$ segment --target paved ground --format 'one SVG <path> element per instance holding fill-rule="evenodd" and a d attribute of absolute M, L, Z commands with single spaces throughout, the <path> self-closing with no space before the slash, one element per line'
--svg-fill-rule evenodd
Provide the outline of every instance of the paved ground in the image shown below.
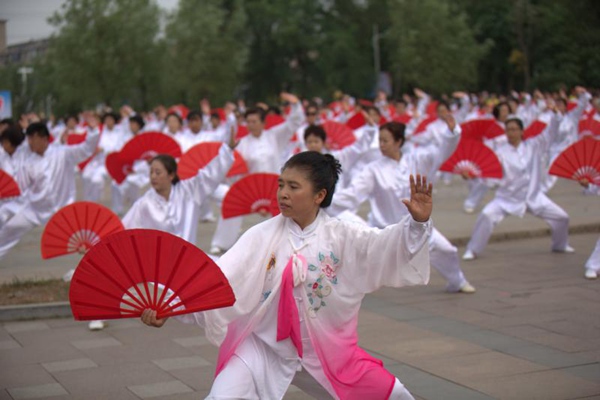
<path fill-rule="evenodd" d="M 574 254 L 549 253 L 549 237 L 504 241 L 491 244 L 482 258 L 462 265 L 465 273 L 479 291 L 473 295 L 448 294 L 443 291 L 444 281 L 433 271 L 430 286 L 400 289 L 383 289 L 365 298 L 359 325 L 360 345 L 382 359 L 388 367 L 419 399 L 600 399 L 600 281 L 583 280 L 583 266 L 600 234 L 594 233 L 572 235 L 571 243 L 578 251 Z M 161 329 L 148 328 L 133 320 L 113 321 L 103 332 L 89 332 L 86 324 L 67 319 L 4 323 L 0 327 L 0 399 L 54 398 L 59 399 L 202 399 L 210 389 L 217 350 L 206 341 L 200 328 L 170 321 Z M 0 281 L 33 277 L 59 277 L 77 262 L 77 257 L 43 262 L 39 256 L 39 232 L 33 232 L 0 264 Z M 469 236 L 475 217 L 463 214 L 459 208 L 464 189 L 457 181 L 452 187 L 440 187 L 437 192 L 435 222 L 439 229 L 457 242 Z M 581 196 L 575 183 L 561 181 L 552 194 L 553 198 L 571 214 L 571 227 L 592 229 L 600 224 L 600 203 L 598 198 Z M 527 217 L 506 219 L 496 230 L 512 238 L 545 229 L 543 222 Z M 214 224 L 202 224 L 199 244 L 205 249 Z M 292 385 L 285 399 L 306 399 L 310 397 Z"/>

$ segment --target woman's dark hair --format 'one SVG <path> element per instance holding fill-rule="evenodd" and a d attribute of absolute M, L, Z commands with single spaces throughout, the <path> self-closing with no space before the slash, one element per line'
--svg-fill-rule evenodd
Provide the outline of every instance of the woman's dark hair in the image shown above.
<path fill-rule="evenodd" d="M 436 107 L 436 111 L 439 110 L 440 107 L 444 107 L 448 110 L 450 110 L 450 106 L 448 102 L 444 100 L 438 100 L 438 103 Z"/>
<path fill-rule="evenodd" d="M 129 118 L 129 122 L 134 122 L 138 124 L 140 128 L 141 131 L 145 125 L 145 123 L 143 119 L 140 115 L 135 115 Z"/>
<path fill-rule="evenodd" d="M 24 141 L 25 137 L 21 129 L 15 126 L 8 126 L 0 135 L 0 142 L 8 141 L 12 147 L 16 148 Z"/>
<path fill-rule="evenodd" d="M 187 116 L 187 120 L 189 121 L 195 118 L 198 118 L 202 120 L 203 115 L 202 114 L 200 111 L 194 110 L 192 111 L 190 111 Z"/>
<path fill-rule="evenodd" d="M 116 122 L 114 123 L 118 123 L 120 119 L 120 115 L 117 114 L 113 112 L 106 112 L 102 117 L 102 122 L 105 123 L 106 119 L 106 118 L 111 117 Z"/>
<path fill-rule="evenodd" d="M 373 106 L 368 106 L 364 108 L 366 112 L 372 111 L 376 112 L 379 116 L 381 116 L 381 112 L 377 107 Z"/>
<path fill-rule="evenodd" d="M 177 164 L 175 158 L 170 155 L 166 154 L 159 154 L 152 158 L 150 162 L 151 163 L 155 161 L 159 161 L 165 168 L 168 174 L 174 174 L 174 177 L 172 181 L 173 185 L 177 184 L 180 180 L 177 174 Z"/>
<path fill-rule="evenodd" d="M 384 124 L 380 127 L 380 131 L 385 129 L 390 132 L 395 141 L 402 141 L 401 145 L 403 145 L 405 141 L 405 124 L 396 121 L 392 121 Z"/>
<path fill-rule="evenodd" d="M 305 172 L 308 179 L 313 185 L 315 194 L 324 188 L 326 191 L 326 195 L 319 207 L 326 208 L 331 204 L 336 184 L 342 171 L 339 161 L 329 154 L 324 154 L 314 151 L 305 151 L 292 156 L 283 166 L 282 171 L 291 168 L 297 169 Z"/>
<path fill-rule="evenodd" d="M 304 138 L 305 142 L 309 136 L 315 136 L 319 138 L 324 142 L 326 142 L 327 136 L 325 130 L 320 126 L 314 125 L 310 125 L 305 129 Z"/>
<path fill-rule="evenodd" d="M 510 118 L 505 121 L 505 126 L 506 126 L 511 122 L 515 123 L 519 126 L 520 130 L 524 130 L 524 125 L 521 119 L 519 118 Z"/>
<path fill-rule="evenodd" d="M 248 109 L 244 114 L 244 117 L 247 118 L 248 116 L 253 114 L 258 115 L 262 123 L 263 121 L 264 123 L 266 117 L 265 112 L 264 110 L 258 107 Z"/>
<path fill-rule="evenodd" d="M 176 113 L 172 112 L 170 113 L 168 113 L 165 119 L 165 121 L 171 117 L 172 116 L 176 117 L 179 122 L 180 125 L 183 125 L 183 121 L 180 115 Z"/>
<path fill-rule="evenodd" d="M 498 119 L 500 116 L 500 109 L 502 106 L 506 106 L 508 109 L 510 114 L 510 107 L 508 103 L 504 101 L 499 103 L 493 108 L 492 113 L 495 119 Z"/>
<path fill-rule="evenodd" d="M 28 136 L 32 136 L 36 134 L 41 137 L 45 137 L 49 138 L 50 134 L 47 127 L 44 123 L 38 122 L 30 124 L 27 128 L 25 134 Z"/>

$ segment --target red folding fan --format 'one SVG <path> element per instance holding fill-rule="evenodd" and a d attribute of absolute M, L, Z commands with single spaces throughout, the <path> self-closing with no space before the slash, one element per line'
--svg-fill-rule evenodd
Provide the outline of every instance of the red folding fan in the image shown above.
<path fill-rule="evenodd" d="M 600 138 L 600 122 L 592 118 L 587 118 L 589 119 L 581 120 L 579 123 L 578 131 L 580 136 L 590 136 Z"/>
<path fill-rule="evenodd" d="M 97 203 L 89 202 L 76 202 L 61 209 L 50 219 L 45 227 L 41 240 L 42 259 L 47 259 L 89 249 L 106 236 L 124 229 L 120 218 L 109 209 Z"/>
<path fill-rule="evenodd" d="M 74 145 L 82 143 L 86 140 L 87 134 L 88 133 L 83 133 L 85 134 L 69 134 L 67 138 L 67 145 Z M 96 155 L 94 154 L 82 162 L 78 164 L 79 171 L 83 171 L 85 168 L 93 158 Z"/>
<path fill-rule="evenodd" d="M 504 129 L 495 120 L 491 119 L 475 119 L 461 124 L 462 132 L 461 137 L 465 139 L 476 140 L 482 140 L 485 138 L 491 139 L 503 134 L 504 134 Z"/>
<path fill-rule="evenodd" d="M 128 161 L 123 159 L 120 152 L 114 152 L 107 155 L 105 162 L 106 168 L 109 174 L 112 178 L 117 184 L 121 184 L 126 178 L 128 174 L 132 172 L 133 166 L 133 161 Z"/>
<path fill-rule="evenodd" d="M 266 211 L 273 216 L 279 214 L 277 199 L 278 181 L 279 177 L 277 174 L 261 173 L 247 175 L 231 186 L 223 201 L 222 208 L 222 218 L 228 218 L 250 214 L 262 211 Z"/>
<path fill-rule="evenodd" d="M 159 154 L 168 154 L 178 159 L 182 154 L 180 146 L 174 138 L 165 134 L 158 132 L 146 132 L 148 133 L 139 134 L 135 136 L 124 145 L 120 153 L 121 158 L 126 161 L 132 161 L 140 159 L 148 160 Z"/>
<path fill-rule="evenodd" d="M 404 124 L 408 124 L 408 123 L 412 118 L 409 114 L 405 113 L 401 115 L 396 115 L 393 119 L 394 121 L 399 122 Z"/>
<path fill-rule="evenodd" d="M 242 125 L 238 125 L 237 129 L 236 140 L 238 140 L 248 135 L 249 133 L 249 132 L 247 127 Z"/>
<path fill-rule="evenodd" d="M 168 110 L 168 113 L 174 113 L 176 114 L 183 119 L 186 119 L 189 113 L 189 108 L 182 104 L 177 104 L 179 105 L 175 105 L 171 106 Z"/>
<path fill-rule="evenodd" d="M 19 196 L 21 193 L 18 185 L 14 178 L 4 170 L 0 169 L 0 199 L 5 199 L 7 198 Z"/>
<path fill-rule="evenodd" d="M 524 132 L 523 139 L 526 140 L 537 136 L 543 132 L 547 125 L 547 124 L 541 121 L 537 120 L 536 120 L 525 129 Z"/>
<path fill-rule="evenodd" d="M 161 318 L 230 306 L 235 303 L 235 297 L 228 281 L 218 266 L 202 251 L 190 243 L 178 237 L 163 231 L 136 229 L 118 232 L 104 239 L 85 254 L 75 271 L 71 284 L 69 296 L 73 315 L 76 320 L 114 319 L 139 317 L 146 308 L 157 310 L 157 317 Z"/>
<path fill-rule="evenodd" d="M 219 119 L 222 121 L 226 121 L 226 117 L 225 112 L 223 108 L 219 108 L 211 110 L 211 115 L 216 113 L 217 114 L 219 115 Z"/>
<path fill-rule="evenodd" d="M 457 174 L 461 174 L 466 171 L 470 177 L 502 178 L 503 174 L 501 164 L 495 153 L 481 142 L 476 140 L 461 140 L 456 150 L 445 162 L 440 168 L 441 171 L 449 172 Z"/>
<path fill-rule="evenodd" d="M 439 102 L 437 101 L 433 101 L 427 104 L 425 111 L 425 114 L 428 115 L 437 117 L 437 108 L 439 104 Z"/>
<path fill-rule="evenodd" d="M 415 129 L 413 134 L 416 135 L 425 132 L 426 129 L 429 124 L 433 122 L 437 119 L 437 116 L 428 116 L 417 125 Z"/>
<path fill-rule="evenodd" d="M 591 183 L 600 184 L 600 140 L 588 139 L 584 139 L 573 144 L 563 151 L 555 160 L 552 164 L 549 171 L 550 174 L 573 180 L 587 179 Z"/>
<path fill-rule="evenodd" d="M 196 176 L 199 170 L 206 166 L 211 160 L 217 156 L 223 143 L 217 142 L 204 142 L 196 145 L 189 149 L 181 158 L 178 164 L 178 174 L 181 179 L 187 179 Z M 232 176 L 246 173 L 249 171 L 245 161 L 239 152 L 234 151 L 234 163 L 226 176 Z"/>
<path fill-rule="evenodd" d="M 355 130 L 360 128 L 366 124 L 366 121 L 364 116 L 361 112 L 357 112 L 350 118 L 346 121 L 346 124 L 350 129 Z"/>
<path fill-rule="evenodd" d="M 372 101 L 364 99 L 360 99 L 359 98 L 358 103 L 364 107 L 371 107 L 375 104 Z"/>
<path fill-rule="evenodd" d="M 344 124 L 333 121 L 327 121 L 321 126 L 325 131 L 327 135 L 327 142 L 330 149 L 338 150 L 350 145 L 356 141 L 354 134 L 351 128 Z"/>
<path fill-rule="evenodd" d="M 269 129 L 285 122 L 285 119 L 279 115 L 275 114 L 268 114 L 265 119 L 265 129 Z"/>

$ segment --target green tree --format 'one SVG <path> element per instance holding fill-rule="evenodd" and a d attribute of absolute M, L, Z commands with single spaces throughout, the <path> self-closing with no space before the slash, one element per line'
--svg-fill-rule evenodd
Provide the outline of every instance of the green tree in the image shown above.
<path fill-rule="evenodd" d="M 489 43 L 480 44 L 475 40 L 473 31 L 467 23 L 466 15 L 457 8 L 453 8 L 448 0 L 390 0 L 390 13 L 393 23 L 388 37 L 395 77 L 403 87 L 419 86 L 430 92 L 438 94 L 459 89 L 475 89 L 477 81 L 477 64 L 485 54 Z"/>
<path fill-rule="evenodd" d="M 58 101 L 59 111 L 68 111 L 79 110 L 83 107 L 92 107 L 100 101 L 117 108 L 124 101 L 143 109 L 148 107 L 153 100 L 153 92 L 160 77 L 161 53 L 158 41 L 160 10 L 153 0 L 69 0 L 48 21 L 60 30 L 52 39 L 46 62 L 46 81 L 45 85 Z"/>
<path fill-rule="evenodd" d="M 233 97 L 241 82 L 241 73 L 246 64 L 247 56 L 247 48 L 245 36 L 246 22 L 246 14 L 242 2 L 237 0 L 227 4 L 222 0 L 207 0 L 200 3 L 194 0 L 180 0 L 178 10 L 170 17 L 166 32 L 166 41 L 168 49 L 168 67 L 166 71 L 169 90 L 167 98 L 174 102 L 183 102 L 197 107 L 199 98 L 208 97 L 215 104 L 219 104 Z"/>

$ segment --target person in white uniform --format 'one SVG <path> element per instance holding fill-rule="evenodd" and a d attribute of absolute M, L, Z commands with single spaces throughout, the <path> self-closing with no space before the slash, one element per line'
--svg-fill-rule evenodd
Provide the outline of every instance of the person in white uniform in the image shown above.
<path fill-rule="evenodd" d="M 57 211 L 63 207 L 75 201 L 75 169 L 76 165 L 92 155 L 97 146 L 99 138 L 98 121 L 97 116 L 91 116 L 88 121 L 89 131 L 85 141 L 81 144 L 70 146 L 49 146 L 49 139 L 50 135 L 45 123 L 31 123 L 26 130 L 27 141 L 32 152 L 19 172 L 18 182 L 22 185 L 23 201 L 22 207 L 0 228 L 0 259 L 6 255 L 11 248 L 15 246 L 24 235 L 36 226 L 43 225 Z"/>
<path fill-rule="evenodd" d="M 246 110 L 245 116 L 249 134 L 241 139 L 236 149 L 241 154 L 247 165 L 249 173 L 271 173 L 278 174 L 281 166 L 280 157 L 293 135 L 297 131 L 304 119 L 304 114 L 302 106 L 299 100 L 295 95 L 287 93 L 281 93 L 281 100 L 291 103 L 291 111 L 286 121 L 265 131 L 264 127 L 265 113 L 259 108 Z M 231 247 L 237 239 L 243 221 L 242 217 L 237 217 L 226 219 L 219 217 L 217 225 L 211 244 L 210 254 L 220 254 Z M 214 196 L 220 200 L 224 198 L 228 189 L 227 185 L 222 185 Z"/>
<path fill-rule="evenodd" d="M 368 224 L 373 227 L 382 228 L 396 223 L 406 216 L 407 210 L 401 206 L 401 199 L 406 197 L 410 191 L 407 177 L 419 170 L 432 177 L 440 166 L 455 150 L 460 139 L 461 129 L 451 114 L 446 114 L 446 131 L 439 133 L 438 145 L 420 147 L 405 155 L 401 149 L 404 142 L 404 124 L 397 122 L 386 123 L 380 127 L 380 159 L 366 166 L 362 172 L 351 181 L 350 185 L 336 194 L 328 211 L 330 215 L 337 216 L 348 211 L 355 213 L 360 205 L 368 199 L 371 206 L 371 211 L 368 216 Z M 446 289 L 451 292 L 474 293 L 475 289 L 466 279 L 461 269 L 457 249 L 438 231 L 434 227 L 429 244 L 429 249 L 431 256 L 431 265 L 439 271 L 448 283 Z"/>
<path fill-rule="evenodd" d="M 523 142 L 523 126 L 521 120 L 517 118 L 509 118 L 506 122 L 506 135 L 509 142 L 497 149 L 497 154 L 503 169 L 503 177 L 493 200 L 485 206 L 476 221 L 473 232 L 466 251 L 463 256 L 463 260 L 472 260 L 481 254 L 487 244 L 495 226 L 503 220 L 509 214 L 521 217 L 527 212 L 545 220 L 550 225 L 552 232 L 552 250 L 556 252 L 573 252 L 574 250 L 568 243 L 568 235 L 569 217 L 567 213 L 544 194 L 541 190 L 542 163 L 541 159 L 548 151 L 552 142 L 559 139 L 558 135 L 559 115 L 554 114 L 547 129 L 536 137 Z"/>
<path fill-rule="evenodd" d="M 600 272 L 600 240 L 599 238 L 592 253 L 586 262 L 585 267 L 585 278 L 593 280 L 593 279 L 597 279 Z M 583 179 L 579 182 L 585 189 L 584 194 L 589 195 L 593 195 L 600 196 L 600 186 L 596 184 L 592 184 L 587 181 L 587 179 Z"/>
<path fill-rule="evenodd" d="M 284 166 L 279 181 L 278 200 L 281 214 L 249 229 L 218 263 L 231 285 L 237 300 L 232 307 L 176 317 L 181 321 L 204 326 L 207 338 L 219 348 L 216 377 L 207 399 L 282 399 L 298 370 L 303 369 L 324 389 L 319 398 L 409 400 L 413 398 L 404 385 L 383 367 L 383 363 L 358 347 L 357 323 L 361 302 L 365 295 L 383 286 L 400 287 L 427 283 L 429 276 L 428 242 L 431 232 L 432 187 L 424 177 L 411 178 L 411 197 L 400 206 L 408 208 L 408 214 L 397 223 L 382 230 L 346 223 L 327 216 L 323 209 L 331 203 L 340 166 L 331 155 L 308 151 L 293 156 Z M 157 319 L 155 311 L 148 309 L 142 313 L 142 322 L 157 327 L 164 326 L 165 319 Z"/>
<path fill-rule="evenodd" d="M 28 144 L 24 143 L 25 137 L 20 127 L 14 125 L 10 125 L 0 133 L 0 169 L 13 177 L 20 188 L 24 186 L 19 181 L 19 173 L 26 163 L 28 158 L 31 154 Z M 0 200 L 0 228 L 20 209 L 23 203 L 23 195 L 5 200 Z"/>

